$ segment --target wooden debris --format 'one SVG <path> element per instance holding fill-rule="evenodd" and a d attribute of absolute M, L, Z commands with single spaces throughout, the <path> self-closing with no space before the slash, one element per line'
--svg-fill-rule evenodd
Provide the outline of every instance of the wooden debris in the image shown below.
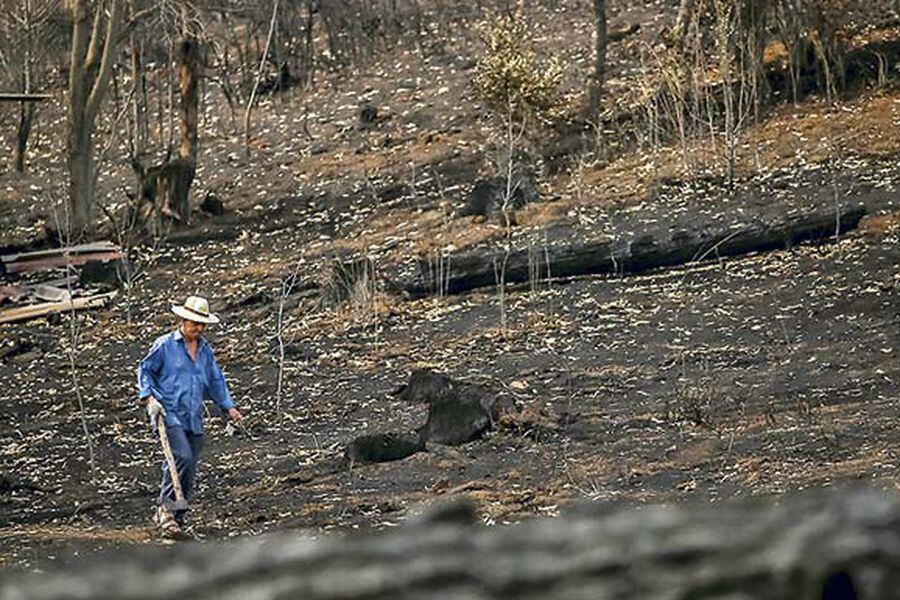
<path fill-rule="evenodd" d="M 32 288 L 34 296 L 39 299 L 51 302 L 64 302 L 71 299 L 71 292 L 67 289 L 60 288 L 49 284 L 38 284 Z"/>
<path fill-rule="evenodd" d="M 15 302 L 20 300 L 27 296 L 28 291 L 24 286 L 18 285 L 2 285 L 0 288 L 0 302 L 7 300 Z"/>
<path fill-rule="evenodd" d="M 89 261 L 106 261 L 123 259 L 124 255 L 119 247 L 111 242 L 105 241 L 60 248 L 0 256 L 0 274 L 6 273 L 10 274 L 24 272 L 31 272 L 70 265 L 82 265 Z"/>
<path fill-rule="evenodd" d="M 114 292 L 80 298 L 75 298 L 68 301 L 48 302 L 39 304 L 16 307 L 0 311 L 0 323 L 8 323 L 26 320 L 52 314 L 105 306 L 110 299 L 115 296 Z"/>

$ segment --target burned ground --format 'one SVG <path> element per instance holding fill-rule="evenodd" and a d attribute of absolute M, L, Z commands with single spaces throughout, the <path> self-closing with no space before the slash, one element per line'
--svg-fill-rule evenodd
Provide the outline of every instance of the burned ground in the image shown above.
<path fill-rule="evenodd" d="M 149 520 L 159 475 L 159 451 L 134 397 L 135 366 L 154 338 L 174 326 L 168 304 L 196 291 L 209 295 L 224 322 L 208 334 L 247 420 L 247 431 L 230 437 L 212 414 L 192 519 L 200 536 L 214 539 L 294 527 L 312 532 L 394 526 L 415 505 L 462 492 L 475 500 L 485 523 L 511 523 L 535 514 L 551 515 L 578 498 L 636 503 L 765 494 L 863 480 L 891 489 L 900 487 L 898 413 L 900 402 L 897 209 L 900 96 L 892 87 L 860 95 L 835 108 L 814 99 L 799 107 L 780 107 L 745 140 L 762 151 L 763 168 L 756 169 L 747 150 L 737 192 L 731 193 L 717 177 L 690 177 L 678 169 L 678 148 L 656 158 L 639 151 L 602 164 L 581 165 L 543 180 L 543 201 L 520 210 L 513 240 L 518 248 L 606 236 L 626 240 L 653 232 L 737 222 L 838 204 L 863 204 L 870 215 L 859 231 L 821 243 L 620 277 L 583 277 L 521 285 L 509 292 L 509 325 L 502 330 L 496 289 L 413 300 L 384 291 L 425 252 L 492 247 L 504 234 L 498 224 L 455 216 L 467 191 L 489 168 L 486 118 L 466 90 L 470 63 L 450 53 L 432 63 L 398 52 L 346 84 L 328 82 L 307 99 L 291 92 L 264 100 L 250 160 L 245 158 L 218 100 L 211 98 L 197 194 L 210 191 L 226 200 L 224 216 L 197 215 L 194 227 L 174 232 L 163 246 L 140 250 L 154 262 L 133 297 L 132 324 L 125 322 L 121 303 L 76 318 L 82 337 L 74 360 L 97 453 L 97 471 L 91 476 L 69 368 L 70 316 L 0 326 L 4 348 L 20 342 L 23 349 L 0 358 L 0 566 L 41 567 L 101 549 L 159 542 Z M 428 411 L 393 394 L 417 368 L 430 368 L 495 390 L 522 408 L 515 418 L 500 421 L 483 439 L 456 447 L 433 446 L 400 461 L 372 465 L 346 464 L 343 447 L 362 433 L 415 430 Z M 383 285 L 362 301 L 322 308 L 311 284 L 289 298 L 285 395 L 277 411 L 273 336 L 281 278 L 297 264 L 304 283 L 312 283 L 333 256 L 354 251 L 371 256 Z M 35 174 L 3 177 L 2 245 L 29 245 L 52 219 L 45 204 L 63 171 L 51 161 L 61 141 L 51 135 L 39 138 Z M 384 119 L 365 131 L 354 126 L 359 97 L 374 101 Z M 102 180 L 111 198 L 127 177 L 116 162 Z M 61 117 L 46 109 L 44 127 L 57 132 Z M 613 73 L 612 90 L 628 86 L 624 73 Z M 299 133 L 304 118 L 315 139 Z M 636 54 L 624 44 L 613 53 Z"/>
<path fill-rule="evenodd" d="M 897 234 L 875 231 L 821 244 L 627 277 L 586 278 L 516 290 L 510 295 L 510 330 L 500 331 L 496 293 L 490 290 L 454 297 L 408 301 L 385 299 L 381 305 L 308 315 L 291 331 L 300 356 L 287 360 L 287 393 L 280 414 L 275 411 L 275 367 L 268 352 L 272 315 L 232 310 L 211 338 L 237 397 L 250 416 L 249 434 L 230 437 L 212 423 L 194 513 L 199 533 L 211 538 L 282 528 L 386 527 L 403 518 L 409 506 L 461 490 L 477 499 L 485 522 L 509 522 L 533 513 L 550 514 L 576 497 L 637 502 L 772 493 L 865 478 L 889 487 L 898 485 L 896 412 L 898 407 Z M 190 291 L 192 279 L 226 258 L 227 246 L 210 242 L 175 251 L 160 264 L 137 309 L 139 325 L 128 328 L 116 318 L 116 309 L 84 316 L 85 339 L 77 357 L 90 425 L 99 451 L 95 484 L 90 482 L 77 413 L 67 379 L 65 323 L 7 326 L 8 336 L 30 339 L 46 353 L 28 363 L 5 361 L 4 461 L 19 487 L 3 493 L 5 560 L 10 566 L 36 564 L 90 548 L 152 540 L 148 517 L 158 474 L 158 452 L 133 395 L 133 369 L 151 337 L 169 328 L 168 299 Z M 424 422 L 425 412 L 391 395 L 418 366 L 431 366 L 459 378 L 493 386 L 541 418 L 502 425 L 484 439 L 457 448 L 435 447 L 398 462 L 348 467 L 339 460 L 345 444 L 362 431 L 412 430 Z M 210 296 L 228 297 L 210 281 Z"/>

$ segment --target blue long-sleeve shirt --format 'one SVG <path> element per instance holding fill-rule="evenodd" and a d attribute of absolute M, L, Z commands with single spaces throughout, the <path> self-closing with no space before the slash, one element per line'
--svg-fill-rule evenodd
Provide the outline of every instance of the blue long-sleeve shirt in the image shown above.
<path fill-rule="evenodd" d="M 181 332 L 177 330 L 156 339 L 149 352 L 139 364 L 138 371 L 139 398 L 145 398 L 152 395 L 164 406 L 166 413 L 165 420 L 166 426 L 179 426 L 192 433 L 199 434 L 203 432 L 202 414 L 204 397 L 209 397 L 224 411 L 231 409 L 234 405 L 220 368 L 208 343 L 201 337 L 199 344 L 196 360 L 192 360 Z"/>

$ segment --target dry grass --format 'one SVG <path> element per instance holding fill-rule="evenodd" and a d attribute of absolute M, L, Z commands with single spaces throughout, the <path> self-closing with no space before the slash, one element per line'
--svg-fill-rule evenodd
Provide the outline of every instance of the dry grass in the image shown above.
<path fill-rule="evenodd" d="M 736 170 L 739 177 L 748 179 L 762 170 L 774 170 L 822 163 L 848 157 L 883 158 L 900 154 L 900 90 L 889 90 L 832 105 L 823 100 L 812 100 L 799 106 L 785 105 L 780 107 L 763 123 L 744 132 L 739 141 Z M 570 212 L 580 206 L 607 207 L 634 205 L 647 199 L 661 180 L 689 180 L 706 174 L 721 175 L 723 170 L 722 146 L 714 147 L 706 139 L 693 143 L 688 149 L 689 163 L 695 166 L 694 172 L 684 172 L 679 146 L 670 145 L 657 152 L 639 151 L 622 156 L 605 165 L 581 165 L 552 179 L 549 183 L 553 189 L 564 191 L 562 199 L 551 205 L 534 205 L 523 210 L 520 223 L 535 226 L 564 221 Z"/>
<path fill-rule="evenodd" d="M 874 237 L 880 238 L 897 232 L 900 227 L 900 212 L 893 212 L 888 214 L 878 215 L 871 215 L 864 218 L 861 222 L 859 228 L 862 233 Z"/>
<path fill-rule="evenodd" d="M 348 177 L 361 178 L 382 172 L 401 173 L 408 171 L 413 164 L 420 165 L 436 164 L 453 158 L 455 148 L 464 147 L 473 143 L 471 132 L 452 133 L 422 132 L 410 138 L 393 142 L 389 148 L 374 148 L 370 151 L 358 152 L 348 144 L 343 144 L 333 153 L 308 156 L 298 161 L 295 166 L 295 172 L 300 180 L 335 179 Z M 376 144 L 386 136 L 382 131 L 370 135 L 370 142 Z"/>
<path fill-rule="evenodd" d="M 411 256 L 424 255 L 432 252 L 451 251 L 479 244 L 502 236 L 504 231 L 499 225 L 470 218 L 458 218 L 439 209 L 428 210 L 408 209 L 400 209 L 374 218 L 359 236 L 336 241 L 328 248 L 328 252 L 342 251 L 359 252 L 368 252 L 372 247 L 388 248 L 384 256 L 389 260 L 397 260 Z"/>

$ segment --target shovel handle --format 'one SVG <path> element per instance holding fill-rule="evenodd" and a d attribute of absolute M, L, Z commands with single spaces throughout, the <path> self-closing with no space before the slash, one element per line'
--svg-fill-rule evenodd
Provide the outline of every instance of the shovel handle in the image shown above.
<path fill-rule="evenodd" d="M 174 457 L 167 434 L 164 416 L 160 413 L 157 417 L 157 426 L 164 455 L 167 462 L 175 493 L 176 503 L 182 505 L 186 504 L 178 472 L 176 466 Z"/>

